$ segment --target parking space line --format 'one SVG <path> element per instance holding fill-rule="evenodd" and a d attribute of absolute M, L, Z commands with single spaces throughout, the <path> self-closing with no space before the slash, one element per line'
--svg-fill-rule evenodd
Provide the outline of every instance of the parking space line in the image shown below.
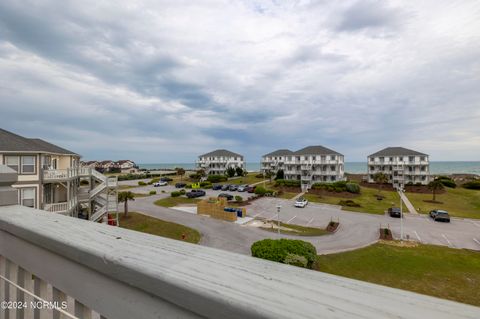
<path fill-rule="evenodd" d="M 453 248 L 454 247 L 450 241 L 446 236 L 445 234 L 442 234 L 443 238 L 447 241 L 449 247 Z"/>
<path fill-rule="evenodd" d="M 476 242 L 476 243 L 480 245 L 480 241 L 475 238 L 472 239 Z"/>
<path fill-rule="evenodd" d="M 289 223 L 297 217 L 297 215 L 296 215 L 290 219 L 286 222 L 288 224 Z"/>
<path fill-rule="evenodd" d="M 309 222 L 306 224 L 308 225 L 313 222 L 314 218 L 311 218 Z"/>
<path fill-rule="evenodd" d="M 275 214 L 270 217 L 266 219 L 270 220 L 274 220 L 274 218 L 278 215 L 276 214 Z"/>
<path fill-rule="evenodd" d="M 422 242 L 420 237 L 416 231 L 414 229 L 414 232 L 419 242 Z"/>
<path fill-rule="evenodd" d="M 472 222 L 475 226 L 480 227 L 480 224 L 476 222 L 472 221 Z"/>

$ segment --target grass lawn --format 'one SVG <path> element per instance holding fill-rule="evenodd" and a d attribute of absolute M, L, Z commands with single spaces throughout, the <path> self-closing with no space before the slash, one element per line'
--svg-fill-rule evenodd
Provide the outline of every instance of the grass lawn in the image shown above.
<path fill-rule="evenodd" d="M 343 210 L 358 212 L 361 212 L 377 214 L 383 214 L 390 207 L 399 205 L 399 195 L 395 192 L 382 190 L 381 193 L 385 198 L 381 201 L 377 200 L 375 196 L 378 192 L 378 190 L 371 188 L 361 187 L 361 192 L 358 196 L 350 198 L 345 198 L 328 195 L 323 195 L 321 196 L 313 194 L 305 194 L 305 198 L 312 202 L 323 203 L 338 205 L 340 201 L 350 199 L 362 206 L 360 207 L 354 207 L 342 206 Z"/>
<path fill-rule="evenodd" d="M 317 270 L 333 274 L 411 291 L 470 304 L 480 306 L 480 253 L 475 251 L 455 249 L 440 246 L 426 245 L 420 245 L 416 247 L 400 247 L 379 243 L 365 248 L 353 251 L 335 254 L 318 256 Z"/>
<path fill-rule="evenodd" d="M 287 199 L 291 199 L 297 195 L 299 194 L 297 193 L 287 192 L 283 192 L 283 193 L 277 196 L 278 198 Z"/>
<path fill-rule="evenodd" d="M 263 178 L 257 178 L 256 175 L 260 174 L 257 172 L 250 172 L 252 173 L 248 173 L 246 176 L 232 179 L 225 182 L 217 183 L 220 184 L 237 184 L 235 185 L 250 184 L 248 185 L 255 183 L 262 181 L 263 181 Z"/>
<path fill-rule="evenodd" d="M 201 236 L 197 230 L 178 224 L 157 219 L 149 216 L 134 212 L 129 212 L 126 219 L 122 213 L 119 217 L 119 223 L 120 227 L 132 230 L 169 238 L 194 243 L 198 243 Z M 185 239 L 181 239 L 183 234 L 185 235 Z"/>
<path fill-rule="evenodd" d="M 324 229 L 311 227 L 307 227 L 296 225 L 284 223 L 280 222 L 281 230 L 279 231 L 283 234 L 302 236 L 320 236 L 325 235 L 331 233 Z M 266 230 L 266 231 L 277 232 L 277 228 L 267 227 L 261 227 L 261 229 Z M 277 225 L 277 222 L 274 222 L 275 225 Z"/>
<path fill-rule="evenodd" d="M 137 185 L 118 185 L 118 189 L 121 190 L 125 190 L 133 188 L 140 187 Z"/>
<path fill-rule="evenodd" d="M 420 208 L 420 213 L 427 213 L 431 210 L 436 209 L 443 209 L 448 211 L 453 216 L 471 218 L 480 218 L 480 190 L 471 190 L 458 187 L 454 189 L 450 188 L 445 188 L 446 192 L 443 194 L 436 194 L 436 200 L 442 202 L 442 204 L 424 202 L 424 200 L 432 200 L 432 195 L 430 194 L 406 193 L 407 196 L 415 208 Z"/>
<path fill-rule="evenodd" d="M 169 197 L 161 199 L 158 200 L 153 203 L 156 205 L 166 207 L 171 207 L 176 206 L 182 204 L 195 204 L 201 200 L 197 198 L 189 198 L 182 196 L 178 196 L 180 197 Z"/>

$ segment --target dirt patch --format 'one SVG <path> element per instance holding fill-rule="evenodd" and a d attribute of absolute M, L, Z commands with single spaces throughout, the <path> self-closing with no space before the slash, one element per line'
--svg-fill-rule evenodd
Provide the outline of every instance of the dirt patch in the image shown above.
<path fill-rule="evenodd" d="M 380 234 L 379 235 L 379 239 L 384 240 L 389 240 L 389 241 L 393 240 L 393 236 L 391 230 L 387 228 L 380 228 L 379 230 Z"/>
<path fill-rule="evenodd" d="M 436 204 L 443 204 L 443 202 L 434 200 L 423 200 L 423 202 L 431 203 Z"/>
<path fill-rule="evenodd" d="M 411 240 L 405 240 L 401 241 L 397 240 L 379 240 L 379 243 L 388 245 L 392 246 L 401 247 L 413 248 L 418 246 L 419 244 L 418 242 Z"/>
<path fill-rule="evenodd" d="M 326 230 L 329 232 L 334 233 L 336 232 L 339 226 L 339 223 L 337 222 L 331 221 L 327 226 Z"/>

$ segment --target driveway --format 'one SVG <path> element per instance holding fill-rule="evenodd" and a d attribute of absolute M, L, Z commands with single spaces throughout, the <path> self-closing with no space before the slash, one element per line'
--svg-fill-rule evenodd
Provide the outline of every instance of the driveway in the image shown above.
<path fill-rule="evenodd" d="M 174 190 L 174 186 L 156 187 L 148 186 L 129 189 L 135 193 L 146 192 L 155 188 L 159 194 L 137 199 L 129 204 L 130 210 L 140 212 L 160 219 L 177 223 L 196 229 L 202 234 L 201 245 L 222 249 L 244 254 L 250 254 L 250 246 L 256 241 L 267 238 L 291 238 L 309 241 L 316 247 L 319 254 L 325 254 L 361 248 L 377 241 L 379 233 L 379 227 L 389 227 L 392 231 L 395 238 L 400 238 L 400 219 L 390 217 L 386 215 L 379 215 L 342 211 L 339 206 L 313 203 L 309 203 L 306 208 L 294 208 L 292 200 L 273 198 L 261 198 L 246 206 L 248 215 L 260 219 L 277 220 L 276 206 L 281 204 L 280 221 L 305 226 L 325 228 L 330 220 L 340 221 L 340 226 L 336 233 L 318 237 L 311 237 L 280 235 L 246 225 L 240 225 L 229 222 L 158 206 L 152 204 L 156 200 L 170 196 L 170 191 Z M 425 215 L 414 215 L 406 214 L 403 223 L 404 238 L 409 238 L 423 243 L 448 246 L 454 248 L 464 248 L 480 250 L 480 221 L 453 218 L 451 223 L 442 223 L 434 222 Z M 207 196 L 215 196 L 223 191 L 217 191 L 207 190 Z M 228 192 L 232 194 L 247 197 L 248 193 Z M 166 192 L 160 193 L 163 188 Z M 119 205 L 122 210 L 124 205 Z"/>

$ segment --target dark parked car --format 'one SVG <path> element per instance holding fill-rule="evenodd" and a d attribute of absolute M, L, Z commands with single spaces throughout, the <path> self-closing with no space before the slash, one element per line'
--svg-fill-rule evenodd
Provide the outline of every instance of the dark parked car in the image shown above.
<path fill-rule="evenodd" d="M 199 189 L 195 189 L 185 194 L 189 198 L 194 198 L 198 197 L 205 196 L 205 191 Z"/>
<path fill-rule="evenodd" d="M 176 183 L 175 186 L 177 188 L 184 188 L 186 185 L 186 183 L 178 182 L 180 183 Z"/>
<path fill-rule="evenodd" d="M 173 181 L 173 179 L 168 177 L 163 177 L 159 179 L 161 180 L 160 181 L 168 182 Z"/>
<path fill-rule="evenodd" d="M 389 215 L 392 217 L 400 218 L 401 216 L 401 212 L 400 208 L 396 207 L 390 207 L 388 210 Z"/>
<path fill-rule="evenodd" d="M 429 216 L 435 221 L 451 222 L 450 221 L 450 217 L 447 211 L 443 210 L 439 210 L 435 209 L 435 210 L 430 211 Z"/>
<path fill-rule="evenodd" d="M 221 189 L 222 191 L 226 191 L 229 190 L 230 185 L 228 184 L 224 184 Z"/>
<path fill-rule="evenodd" d="M 246 191 L 249 193 L 254 193 L 256 186 L 250 186 L 246 188 Z"/>
<path fill-rule="evenodd" d="M 230 191 L 236 191 L 238 188 L 238 186 L 236 185 L 230 185 L 229 188 Z"/>
<path fill-rule="evenodd" d="M 219 184 L 216 184 L 212 185 L 212 190 L 222 190 L 223 185 Z"/>
<path fill-rule="evenodd" d="M 218 195 L 218 198 L 224 197 L 225 198 L 228 200 L 232 200 L 234 196 L 230 194 L 226 193 L 222 193 Z"/>

